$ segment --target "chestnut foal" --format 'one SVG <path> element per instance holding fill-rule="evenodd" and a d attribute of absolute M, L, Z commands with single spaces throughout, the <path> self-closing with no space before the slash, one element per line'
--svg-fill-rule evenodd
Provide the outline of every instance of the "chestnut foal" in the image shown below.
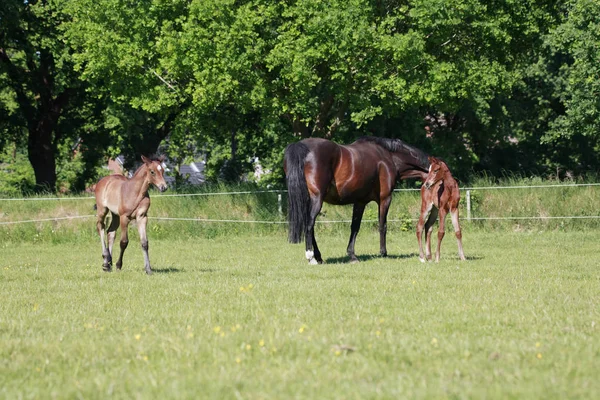
<path fill-rule="evenodd" d="M 123 254 L 128 245 L 128 226 L 133 219 L 137 220 L 138 229 L 145 261 L 145 273 L 152 274 L 148 253 L 148 242 L 146 234 L 147 212 L 150 206 L 150 198 L 148 192 L 149 186 L 154 184 L 162 193 L 167 187 L 163 174 L 162 160 L 151 160 L 142 156 L 143 165 L 136 170 L 133 176 L 129 179 L 121 175 L 112 175 L 102 178 L 96 186 L 95 191 L 97 210 L 97 228 L 102 242 L 103 270 L 107 272 L 111 271 L 112 259 L 112 250 L 117 228 L 120 224 L 121 232 L 120 247 L 121 251 L 116 266 L 119 271 L 122 267 Z M 105 218 L 110 211 L 112 219 L 107 230 L 108 246 L 105 242 Z"/>
<path fill-rule="evenodd" d="M 417 235 L 419 247 L 419 259 L 423 262 L 432 258 L 431 249 L 431 235 L 433 230 L 433 226 L 439 214 L 439 221 L 438 240 L 435 261 L 439 263 L 441 243 L 445 233 L 445 218 L 448 212 L 450 213 L 458 244 L 458 253 L 461 260 L 465 260 L 462 244 L 462 236 L 459 221 L 459 213 L 458 209 L 460 198 L 460 194 L 458 184 L 451 174 L 445 162 L 434 157 L 429 157 L 430 166 L 428 175 L 421 189 L 421 197 L 422 201 L 420 217 L 417 226 Z M 426 238 L 426 256 L 424 256 L 422 242 L 423 226 L 425 226 Z M 425 223 L 425 218 L 429 212 L 429 216 Z"/>

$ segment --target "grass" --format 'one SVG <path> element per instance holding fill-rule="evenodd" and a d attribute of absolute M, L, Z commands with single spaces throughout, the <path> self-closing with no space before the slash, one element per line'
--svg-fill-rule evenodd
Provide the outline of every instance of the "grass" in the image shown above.
<path fill-rule="evenodd" d="M 133 228 L 122 272 L 102 273 L 98 238 L 85 236 L 74 242 L 2 242 L 0 265 L 0 398 L 242 398 L 358 398 L 599 398 L 600 392 L 599 294 L 600 273 L 596 261 L 600 231 L 576 232 L 489 232 L 465 227 L 464 242 L 468 262 L 457 261 L 456 241 L 449 232 L 442 246 L 442 262 L 422 264 L 417 260 L 415 234 L 397 231 L 388 235 L 389 258 L 378 258 L 378 235 L 367 229 L 358 236 L 357 251 L 361 264 L 345 264 L 347 229 L 316 231 L 327 265 L 310 266 L 305 262 L 303 245 L 289 245 L 280 232 L 207 237 L 163 236 L 158 240 L 150 233 L 150 256 L 156 274 L 146 277 L 136 232 Z"/>

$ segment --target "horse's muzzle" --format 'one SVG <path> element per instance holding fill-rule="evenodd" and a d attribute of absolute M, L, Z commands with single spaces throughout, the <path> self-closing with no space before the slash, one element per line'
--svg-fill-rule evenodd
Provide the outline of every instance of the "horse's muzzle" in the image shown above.
<path fill-rule="evenodd" d="M 430 182 L 425 182 L 424 185 L 426 189 L 430 189 L 432 185 L 431 184 Z"/>
<path fill-rule="evenodd" d="M 162 192 L 166 191 L 168 187 L 166 184 L 164 185 L 162 185 L 158 186 L 159 191 Z"/>

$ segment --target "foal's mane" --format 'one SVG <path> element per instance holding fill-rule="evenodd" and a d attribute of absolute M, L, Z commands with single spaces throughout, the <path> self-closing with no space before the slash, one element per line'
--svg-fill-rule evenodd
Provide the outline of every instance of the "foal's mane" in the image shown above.
<path fill-rule="evenodd" d="M 132 178 L 136 176 L 141 173 L 141 172 L 143 168 L 146 165 L 143 161 L 142 163 L 136 170 L 131 177 Z M 148 159 L 152 160 L 150 161 L 161 162 L 161 160 L 154 157 Z"/>
<path fill-rule="evenodd" d="M 401 153 L 405 155 L 412 156 L 417 165 L 427 170 L 429 166 L 428 154 L 417 148 L 407 144 L 399 139 L 393 139 L 368 136 L 362 136 L 355 141 L 360 142 L 372 142 L 393 153 Z"/>

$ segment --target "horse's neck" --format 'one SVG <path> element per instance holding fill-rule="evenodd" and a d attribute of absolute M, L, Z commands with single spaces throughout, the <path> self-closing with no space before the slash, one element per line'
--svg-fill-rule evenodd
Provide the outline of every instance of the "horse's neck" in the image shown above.
<path fill-rule="evenodd" d="M 451 172 L 445 172 L 443 179 L 439 182 L 442 182 L 444 186 L 445 190 L 449 190 L 451 191 L 456 190 L 458 189 L 458 185 L 456 181 L 450 173 Z"/>
<path fill-rule="evenodd" d="M 126 184 L 128 192 L 132 193 L 135 199 L 134 203 L 136 208 L 142 200 L 147 194 L 149 187 L 149 183 L 146 178 L 147 176 L 147 171 L 140 171 L 133 176 Z"/>
<path fill-rule="evenodd" d="M 401 179 L 416 178 L 425 179 L 428 173 L 428 167 L 419 164 L 417 158 L 408 155 L 408 159 L 406 154 L 398 153 L 391 153 L 397 171 L 397 175 Z"/>

